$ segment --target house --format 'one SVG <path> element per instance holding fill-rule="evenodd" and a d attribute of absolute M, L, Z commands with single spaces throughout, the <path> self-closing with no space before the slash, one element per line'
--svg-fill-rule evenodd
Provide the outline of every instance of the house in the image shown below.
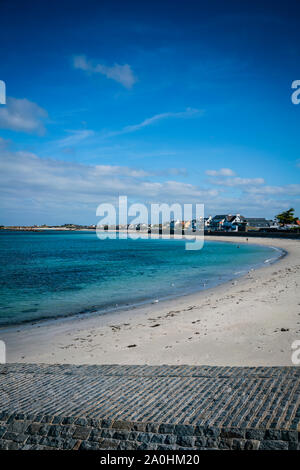
<path fill-rule="evenodd" d="M 205 217 L 204 220 L 204 226 L 206 230 L 210 228 L 210 225 L 212 218 L 211 214 L 209 217 Z"/>
<path fill-rule="evenodd" d="M 196 232 L 199 227 L 200 227 L 201 221 L 201 219 L 198 223 L 196 219 L 192 219 L 191 224 L 191 228 L 192 232 Z"/>
<path fill-rule="evenodd" d="M 245 231 L 246 224 L 246 220 L 245 217 L 239 214 L 233 215 L 230 214 L 226 216 L 226 219 L 223 224 L 222 229 L 228 231 Z"/>
<path fill-rule="evenodd" d="M 176 230 L 174 229 L 178 230 L 183 228 L 184 226 L 184 222 L 179 220 L 180 219 L 174 220 L 174 219 L 170 221 L 170 229 L 172 230 Z"/>
<path fill-rule="evenodd" d="M 215 231 L 221 230 L 223 229 L 223 225 L 226 220 L 227 216 L 228 215 L 225 214 L 221 215 L 217 215 L 212 218 L 209 225 L 210 230 Z"/>
<path fill-rule="evenodd" d="M 246 224 L 246 218 L 239 214 L 234 215 L 230 214 L 223 214 L 221 215 L 217 215 L 213 217 L 210 221 L 208 226 L 207 222 L 205 222 L 205 226 L 210 228 L 210 230 L 214 231 L 218 230 L 227 231 L 244 231 Z"/>
<path fill-rule="evenodd" d="M 279 230 L 280 226 L 280 225 L 276 219 L 274 220 L 268 220 L 268 221 L 270 225 L 269 227 L 271 231 L 274 231 Z"/>
<path fill-rule="evenodd" d="M 267 229 L 271 227 L 273 225 L 273 221 L 268 220 L 264 218 L 248 218 L 246 219 L 247 223 L 247 230 L 258 230 Z"/>

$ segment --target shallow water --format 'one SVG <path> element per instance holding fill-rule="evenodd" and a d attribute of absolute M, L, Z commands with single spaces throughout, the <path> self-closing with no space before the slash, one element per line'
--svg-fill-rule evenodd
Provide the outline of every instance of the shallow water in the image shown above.
<path fill-rule="evenodd" d="M 279 252 L 269 247 L 234 243 L 206 242 L 203 249 L 198 251 L 186 251 L 184 240 L 118 240 L 99 240 L 94 232 L 13 232 L 1 231 L 0 236 L 0 325 L 71 315 L 86 312 L 103 312 L 108 309 L 149 301 L 159 300 L 171 296 L 176 296 L 214 286 L 240 275 L 268 260 L 273 261 L 279 256 Z"/>

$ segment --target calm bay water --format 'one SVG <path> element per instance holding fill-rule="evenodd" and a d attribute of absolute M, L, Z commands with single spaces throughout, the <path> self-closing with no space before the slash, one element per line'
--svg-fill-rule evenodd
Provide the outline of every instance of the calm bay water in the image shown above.
<path fill-rule="evenodd" d="M 90 312 L 99 312 L 129 304 L 135 304 L 145 301 L 152 301 L 199 290 L 219 284 L 233 278 L 266 261 L 276 259 L 279 253 L 271 248 L 262 246 L 237 244 L 206 242 L 203 249 L 198 251 L 186 251 L 184 240 L 99 240 L 94 232 L 7 232 L 1 231 L 0 236 L 0 325 L 18 323 L 29 321 Z"/>

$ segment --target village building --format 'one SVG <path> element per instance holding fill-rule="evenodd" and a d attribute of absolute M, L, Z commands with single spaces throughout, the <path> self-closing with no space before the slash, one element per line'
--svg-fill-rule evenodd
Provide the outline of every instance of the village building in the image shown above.
<path fill-rule="evenodd" d="M 273 225 L 273 221 L 265 219 L 266 218 L 247 218 L 247 230 L 258 230 L 267 229 L 271 227 Z"/>

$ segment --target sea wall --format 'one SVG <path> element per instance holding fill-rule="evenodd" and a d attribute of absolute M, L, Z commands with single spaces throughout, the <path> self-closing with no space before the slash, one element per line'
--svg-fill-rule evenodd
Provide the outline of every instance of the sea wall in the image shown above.
<path fill-rule="evenodd" d="M 300 370 L 296 367 L 262 367 L 252 368 L 244 367 L 168 366 L 77 366 L 29 365 L 13 364 L 0 367 L 0 449 L 40 450 L 44 449 L 87 450 L 113 449 L 170 450 L 221 449 L 248 450 L 300 450 L 299 438 L 300 406 Z"/>
<path fill-rule="evenodd" d="M 224 450 L 300 450 L 297 431 L 284 430 L 231 428 L 206 426 L 174 425 L 167 423 L 137 423 L 125 421 L 101 420 L 60 416 L 38 415 L 34 416 L 20 413 L 10 415 L 3 412 L 1 416 L 0 431 L 0 450 L 50 450 L 54 449 L 67 450 L 195 450 L 217 449 Z"/>

